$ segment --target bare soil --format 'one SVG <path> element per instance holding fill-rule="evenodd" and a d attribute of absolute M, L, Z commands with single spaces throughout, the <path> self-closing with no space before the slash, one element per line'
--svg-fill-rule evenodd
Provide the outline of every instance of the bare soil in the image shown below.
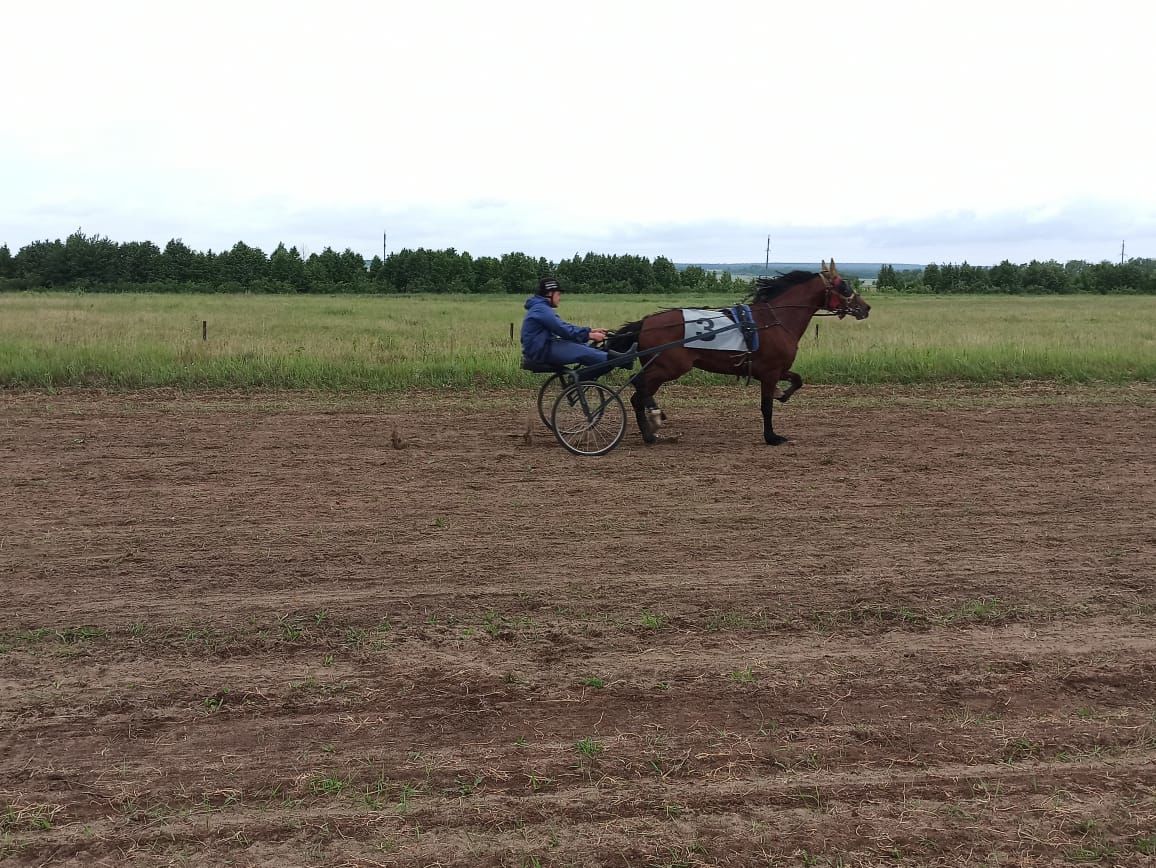
<path fill-rule="evenodd" d="M 755 391 L 715 387 L 665 396 L 678 442 L 645 447 L 635 433 L 605 458 L 575 458 L 534 422 L 528 395 L 322 397 L 302 395 L 0 394 L 0 863 L 16 865 L 865 865 L 1147 865 L 1156 855 L 1156 389 L 804 390 L 779 414 L 786 447 L 762 445 Z"/>

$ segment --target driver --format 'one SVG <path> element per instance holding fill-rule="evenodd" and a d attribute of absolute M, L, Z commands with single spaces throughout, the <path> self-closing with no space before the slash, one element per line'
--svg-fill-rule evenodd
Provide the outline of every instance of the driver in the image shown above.
<path fill-rule="evenodd" d="M 609 356 L 606 351 L 587 345 L 587 341 L 602 342 L 606 337 L 606 330 L 573 325 L 561 319 L 557 312 L 562 292 L 557 280 L 551 277 L 545 277 L 539 280 L 536 294 L 526 299 L 524 306 L 526 310 L 521 330 L 521 343 L 524 356 L 534 362 L 556 365 L 576 364 L 586 367 L 607 363 Z"/>

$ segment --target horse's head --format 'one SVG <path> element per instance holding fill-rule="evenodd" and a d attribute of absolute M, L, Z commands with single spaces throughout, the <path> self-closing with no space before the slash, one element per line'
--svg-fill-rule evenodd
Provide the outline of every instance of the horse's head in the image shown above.
<path fill-rule="evenodd" d="M 859 293 L 838 274 L 833 257 L 829 264 L 825 260 L 821 265 L 821 276 L 827 291 L 824 307 L 841 318 L 849 314 L 858 320 L 866 319 L 869 314 L 870 306 Z"/>

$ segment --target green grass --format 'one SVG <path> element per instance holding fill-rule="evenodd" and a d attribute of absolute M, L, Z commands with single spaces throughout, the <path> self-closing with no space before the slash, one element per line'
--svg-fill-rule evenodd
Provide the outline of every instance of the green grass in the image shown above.
<path fill-rule="evenodd" d="M 513 296 L 268 296 L 128 294 L 106 295 L 55 292 L 0 294 L 0 386 L 50 389 L 59 387 L 262 389 L 373 391 L 526 387 L 540 378 L 519 370 L 520 349 L 509 333 L 519 328 L 523 299 Z M 871 295 L 872 317 L 862 322 L 816 319 L 802 341 L 795 369 L 811 384 L 1052 381 L 1128 383 L 1156 381 L 1156 297 L 1065 296 L 1061 297 L 964 296 L 950 297 Z M 739 299 L 727 297 L 583 295 L 567 298 L 560 313 L 569 321 L 611 327 L 669 306 L 723 306 Z M 721 381 L 718 377 L 694 372 L 687 381 Z M 207 340 L 202 340 L 202 321 L 207 323 Z"/>

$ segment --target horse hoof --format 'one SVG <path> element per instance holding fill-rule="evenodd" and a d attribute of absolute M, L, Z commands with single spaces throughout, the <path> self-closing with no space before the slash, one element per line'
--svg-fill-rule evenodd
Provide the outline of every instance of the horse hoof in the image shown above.
<path fill-rule="evenodd" d="M 776 446 L 789 442 L 788 438 L 777 434 L 773 434 L 764 438 L 767 445 Z"/>

